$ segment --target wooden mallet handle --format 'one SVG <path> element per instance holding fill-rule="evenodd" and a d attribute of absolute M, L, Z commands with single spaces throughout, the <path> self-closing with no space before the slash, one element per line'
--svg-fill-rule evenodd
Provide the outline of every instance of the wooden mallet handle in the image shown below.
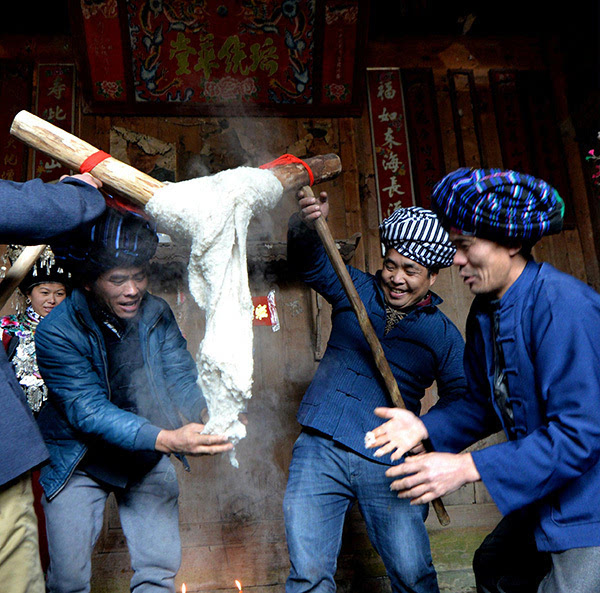
<path fill-rule="evenodd" d="M 340 255 L 327 223 L 322 215 L 314 221 L 315 228 L 323 244 L 327 254 L 356 315 L 361 329 L 371 349 L 377 367 L 384 381 L 394 405 L 400 408 L 406 408 L 405 404 L 400 393 L 398 385 L 389 365 L 382 347 L 369 318 L 365 307 L 355 287 L 351 277 Z M 431 502 L 441 526 L 447 526 L 450 522 L 450 518 L 441 499 L 437 498 Z M 315 196 L 310 186 L 306 186 L 302 188 L 305 196 Z"/>

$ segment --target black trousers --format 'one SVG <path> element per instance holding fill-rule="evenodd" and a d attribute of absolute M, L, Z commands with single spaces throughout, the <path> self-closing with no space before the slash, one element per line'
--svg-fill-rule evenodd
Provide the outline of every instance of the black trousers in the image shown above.
<path fill-rule="evenodd" d="M 551 567 L 550 553 L 538 552 L 534 538 L 533 522 L 526 512 L 519 511 L 504 517 L 493 531 L 484 540 L 474 554 L 473 565 L 476 581 L 477 593 L 536 593 L 540 583 Z"/>

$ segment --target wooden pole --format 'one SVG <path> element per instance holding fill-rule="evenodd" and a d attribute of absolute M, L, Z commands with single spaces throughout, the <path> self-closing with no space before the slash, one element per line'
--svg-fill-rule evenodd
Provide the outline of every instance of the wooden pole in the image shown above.
<path fill-rule="evenodd" d="M 392 372 L 380 342 L 369 318 L 365 307 L 355 287 L 351 277 L 340 255 L 327 223 L 322 215 L 314 221 L 315 228 L 323 244 L 327 254 L 355 313 L 362 331 L 371 349 L 377 367 L 384 381 L 394 405 L 400 408 L 406 408 L 396 380 Z M 439 498 L 432 501 L 432 505 L 441 525 L 446 527 L 450 522 L 450 518 L 441 499 Z M 302 188 L 305 196 L 314 197 L 314 194 L 310 186 L 306 186 Z"/>
<path fill-rule="evenodd" d="M 69 168 L 78 171 L 85 159 L 98 152 L 97 148 L 50 123 L 26 111 L 20 111 L 13 120 L 10 133 L 29 146 L 47 154 Z M 143 207 L 159 188 L 163 187 L 163 183 L 125 163 L 109 156 L 94 167 L 93 173 L 107 188 L 125 196 Z M 296 191 L 309 182 L 309 176 L 305 166 L 296 163 L 273 167 L 269 171 L 279 179 L 285 191 Z M 336 177 L 341 171 L 341 163 L 339 157 L 333 153 L 305 159 L 307 164 L 313 172 L 315 183 L 319 183 Z"/>

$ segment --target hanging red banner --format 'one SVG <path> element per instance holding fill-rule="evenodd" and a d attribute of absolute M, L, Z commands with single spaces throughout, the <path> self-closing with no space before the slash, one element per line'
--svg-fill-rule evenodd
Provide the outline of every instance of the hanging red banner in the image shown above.
<path fill-rule="evenodd" d="M 21 109 L 31 109 L 33 69 L 30 64 L 9 60 L 0 60 L 0 102 L 2 109 L 0 116 L 0 142 L 3 148 L 0 164 L 0 178 L 12 181 L 22 182 L 27 180 L 27 146 L 10 135 L 10 127 L 15 116 Z"/>
<path fill-rule="evenodd" d="M 39 64 L 38 71 L 36 106 L 36 112 L 39 117 L 74 135 L 75 68 L 73 64 Z M 69 169 L 50 157 L 38 151 L 35 151 L 33 161 L 34 170 L 33 177 L 37 177 L 46 182 L 56 180 L 62 175 L 72 173 Z"/>
<path fill-rule="evenodd" d="M 346 0 L 327 0 L 325 7 L 325 26 L 323 30 L 324 40 L 323 47 L 328 49 L 322 54 L 322 104 L 348 104 L 352 102 L 354 95 L 354 70 L 356 66 L 355 61 L 347 57 L 356 55 L 357 40 L 359 17 L 359 6 L 358 2 L 351 3 Z"/>
<path fill-rule="evenodd" d="M 85 36 L 85 48 L 88 59 L 88 66 L 83 69 L 83 80 L 91 87 L 93 100 L 107 100 L 123 103 L 128 99 L 126 91 L 125 56 L 121 34 L 121 25 L 117 0 L 103 0 L 92 2 L 81 0 L 80 4 L 82 21 L 80 27 Z M 152 10 L 147 13 L 152 16 Z M 159 36 L 155 34 L 154 39 Z"/>
<path fill-rule="evenodd" d="M 399 69 L 367 70 L 370 120 L 380 220 L 390 215 L 396 208 L 414 206 L 414 197 L 403 94 Z"/>

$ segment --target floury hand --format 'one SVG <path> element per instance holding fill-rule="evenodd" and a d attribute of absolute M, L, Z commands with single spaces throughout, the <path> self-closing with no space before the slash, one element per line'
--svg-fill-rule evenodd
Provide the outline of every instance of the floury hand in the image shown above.
<path fill-rule="evenodd" d="M 212 455 L 226 452 L 233 449 L 233 445 L 225 435 L 203 434 L 204 424 L 194 423 L 190 423 L 178 429 L 174 430 L 161 430 L 157 437 L 155 447 L 156 450 L 164 453 L 172 453 L 196 456 L 205 455 Z"/>
<path fill-rule="evenodd" d="M 406 457 L 403 463 L 390 467 L 386 472 L 386 477 L 397 478 L 390 484 L 390 489 L 398 492 L 398 497 L 410 499 L 411 504 L 423 504 L 455 491 L 464 484 L 479 481 L 480 475 L 469 453 L 454 454 L 446 453 L 423 453 L 424 449 L 418 449 L 420 443 L 429 437 L 425 424 L 415 415 L 407 410 L 392 408 L 375 408 L 375 415 L 388 420 L 369 433 L 369 439 L 364 443 L 368 449 L 378 447 L 374 454 L 377 458 L 390 453 L 392 461 L 396 461 L 409 452 L 421 454 Z"/>
<path fill-rule="evenodd" d="M 422 421 L 410 411 L 398 408 L 375 408 L 375 415 L 388 420 L 370 432 L 371 437 L 365 447 L 370 448 L 378 447 L 374 454 L 377 458 L 387 454 L 391 454 L 391 460 L 396 461 L 411 450 L 413 453 L 422 452 L 414 450 L 419 444 L 429 436 L 426 428 Z"/>

